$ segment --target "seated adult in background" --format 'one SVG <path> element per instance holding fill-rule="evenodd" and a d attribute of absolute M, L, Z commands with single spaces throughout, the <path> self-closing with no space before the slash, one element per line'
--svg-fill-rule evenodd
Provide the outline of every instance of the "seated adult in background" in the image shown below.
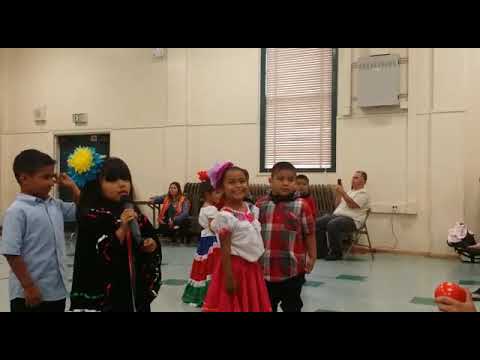
<path fill-rule="evenodd" d="M 189 217 L 190 203 L 188 199 L 183 195 L 181 187 L 178 182 L 172 182 L 169 186 L 169 190 L 167 195 L 150 197 L 150 201 L 155 204 L 161 204 L 158 216 L 158 233 L 169 238 L 175 243 L 178 237 L 184 237 L 186 228 L 189 226 Z"/>
<path fill-rule="evenodd" d="M 365 221 L 367 210 L 369 207 L 369 196 L 365 188 L 367 177 L 366 171 L 356 171 L 353 175 L 351 189 L 348 193 L 345 191 L 341 183 L 336 186 L 336 200 L 335 204 L 336 208 L 331 215 L 325 215 L 317 220 L 316 229 L 317 242 L 324 245 L 327 244 L 329 252 L 324 260 L 338 260 L 342 259 L 342 242 L 344 234 L 351 232 L 362 227 Z M 327 239 L 327 232 L 328 234 L 328 242 Z"/>

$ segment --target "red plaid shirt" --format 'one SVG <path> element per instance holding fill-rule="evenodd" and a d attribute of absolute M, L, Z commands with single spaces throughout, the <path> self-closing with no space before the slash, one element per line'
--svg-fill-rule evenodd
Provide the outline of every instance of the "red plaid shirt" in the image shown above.
<path fill-rule="evenodd" d="M 258 200 L 256 204 L 260 211 L 261 232 L 265 248 L 265 252 L 260 261 L 263 266 L 265 280 L 273 282 L 278 282 L 283 281 L 301 274 L 305 272 L 306 258 L 306 237 L 311 234 L 315 234 L 315 220 L 311 209 L 306 203 L 304 199 L 298 198 L 292 201 L 275 203 L 271 200 L 269 195 Z"/>
<path fill-rule="evenodd" d="M 307 203 L 310 207 L 311 211 L 312 210 L 314 218 L 316 218 L 318 213 L 317 205 L 316 202 L 315 198 L 311 195 L 310 195 L 307 197 L 303 198 Z"/>

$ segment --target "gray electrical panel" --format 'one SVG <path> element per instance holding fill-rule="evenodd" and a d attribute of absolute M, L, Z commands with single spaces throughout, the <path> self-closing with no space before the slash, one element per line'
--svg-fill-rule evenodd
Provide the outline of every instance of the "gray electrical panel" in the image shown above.
<path fill-rule="evenodd" d="M 400 55 L 383 55 L 379 56 L 364 57 L 358 59 L 358 82 L 357 95 L 358 105 L 362 107 L 385 106 L 400 105 L 399 97 L 400 93 Z"/>

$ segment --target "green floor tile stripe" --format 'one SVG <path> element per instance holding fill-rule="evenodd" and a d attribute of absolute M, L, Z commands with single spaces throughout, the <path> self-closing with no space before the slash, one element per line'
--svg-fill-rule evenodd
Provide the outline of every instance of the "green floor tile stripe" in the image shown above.
<path fill-rule="evenodd" d="M 423 297 L 413 297 L 410 303 L 420 305 L 426 305 L 435 306 L 436 304 L 433 298 Z"/>
<path fill-rule="evenodd" d="M 342 259 L 345 261 L 354 262 L 365 262 L 370 260 L 366 258 L 352 257 L 350 258 L 346 258 Z"/>
<path fill-rule="evenodd" d="M 318 309 L 313 312 L 338 312 L 334 310 L 323 309 Z"/>
<path fill-rule="evenodd" d="M 317 278 L 328 280 L 336 280 L 337 278 L 337 276 L 320 275 L 315 275 L 316 279 Z"/>
<path fill-rule="evenodd" d="M 478 280 L 460 280 L 459 283 L 461 285 L 480 285 L 480 281 Z"/>
<path fill-rule="evenodd" d="M 168 279 L 164 281 L 162 281 L 163 286 L 164 285 L 178 286 L 185 285 L 187 282 L 187 280 L 181 279 Z"/>
<path fill-rule="evenodd" d="M 312 287 L 318 287 L 325 283 L 324 282 L 316 281 L 306 281 L 305 286 Z"/>
<path fill-rule="evenodd" d="M 368 278 L 365 276 L 360 276 L 344 274 L 342 274 L 338 276 L 337 275 L 336 279 L 341 280 L 362 281 L 364 281 Z"/>

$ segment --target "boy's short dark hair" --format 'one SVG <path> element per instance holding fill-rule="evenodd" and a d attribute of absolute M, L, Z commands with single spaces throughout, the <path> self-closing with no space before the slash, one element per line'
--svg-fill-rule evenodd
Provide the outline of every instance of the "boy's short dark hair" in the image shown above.
<path fill-rule="evenodd" d="M 47 154 L 46 154 L 34 149 L 29 149 L 21 152 L 15 157 L 13 164 L 13 171 L 16 179 L 19 184 L 20 182 L 20 175 L 25 174 L 32 175 L 44 167 L 54 165 L 56 164 L 56 161 Z"/>
<path fill-rule="evenodd" d="M 301 175 L 297 175 L 296 180 L 302 180 L 306 181 L 307 184 L 309 184 L 309 179 L 306 175 L 300 174 Z"/>
<path fill-rule="evenodd" d="M 296 168 L 289 162 L 278 162 L 272 167 L 271 174 L 272 178 L 277 173 L 280 171 L 284 170 L 288 170 L 293 171 L 296 175 Z"/>

